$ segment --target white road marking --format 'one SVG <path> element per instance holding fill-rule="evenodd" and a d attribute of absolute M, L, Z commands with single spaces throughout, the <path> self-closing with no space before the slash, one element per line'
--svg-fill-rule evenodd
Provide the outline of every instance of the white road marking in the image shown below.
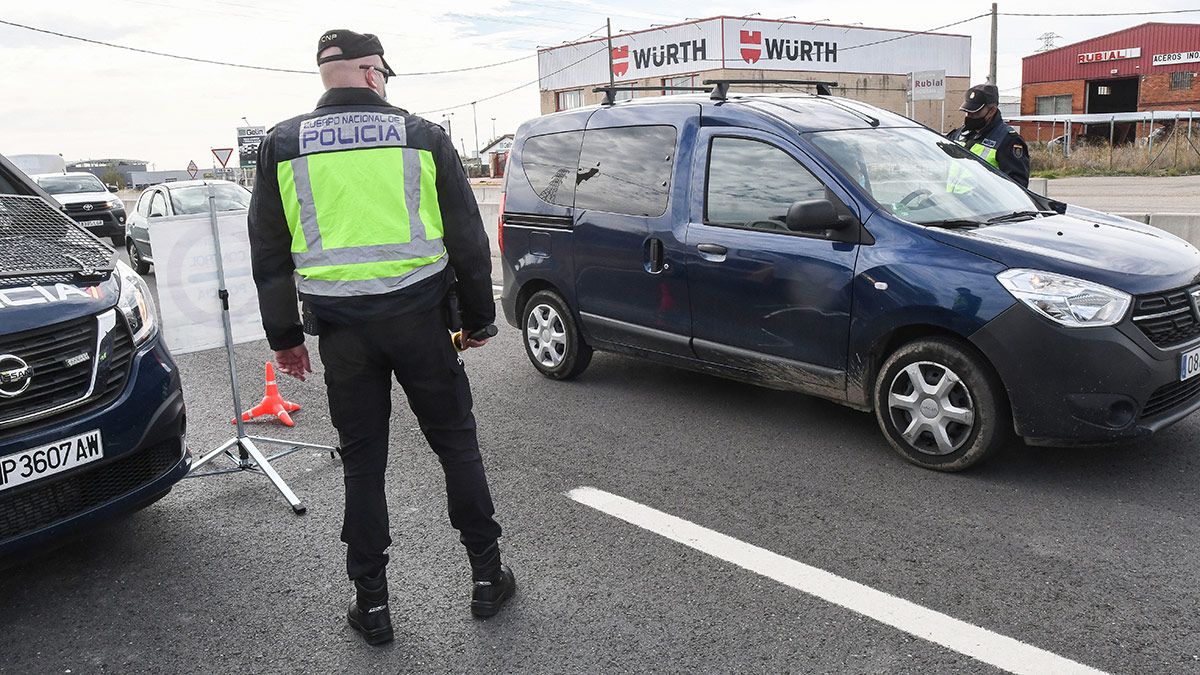
<path fill-rule="evenodd" d="M 580 487 L 565 493 L 570 499 L 649 531 L 826 601 L 983 662 L 1014 673 L 1102 673 L 1104 672 L 1020 641 L 985 629 L 809 565 L 796 561 L 619 496 L 591 487 Z"/>

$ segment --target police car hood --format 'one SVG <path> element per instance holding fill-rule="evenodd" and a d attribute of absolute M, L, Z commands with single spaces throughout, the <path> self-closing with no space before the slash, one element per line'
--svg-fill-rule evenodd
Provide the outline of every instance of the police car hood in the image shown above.
<path fill-rule="evenodd" d="M 99 191 L 95 192 L 63 193 L 52 195 L 54 199 L 63 205 L 90 202 L 106 201 L 117 198 L 116 196 L 106 191 Z"/>
<path fill-rule="evenodd" d="M 1092 281 L 1133 294 L 1157 292 L 1190 285 L 1200 281 L 1200 251 L 1187 242 L 1163 230 L 1131 220 L 1072 206 L 1066 214 L 972 228 L 952 229 L 928 228 L 929 236 L 941 242 L 992 259 L 1011 268 L 1026 268 L 1054 272 Z"/>
<path fill-rule="evenodd" d="M 32 279 L 0 278 L 0 342 L 8 335 L 101 313 L 115 306 L 120 298 L 120 281 L 115 271 L 100 279 L 85 281 L 56 280 L 52 278 Z"/>

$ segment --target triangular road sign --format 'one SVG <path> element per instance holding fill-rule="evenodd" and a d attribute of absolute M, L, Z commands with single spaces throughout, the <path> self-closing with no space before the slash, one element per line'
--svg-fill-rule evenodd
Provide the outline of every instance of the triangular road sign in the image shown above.
<path fill-rule="evenodd" d="M 232 148 L 213 148 L 212 152 L 215 157 L 220 163 L 222 167 L 226 167 L 229 160 L 232 154 L 233 150 Z"/>

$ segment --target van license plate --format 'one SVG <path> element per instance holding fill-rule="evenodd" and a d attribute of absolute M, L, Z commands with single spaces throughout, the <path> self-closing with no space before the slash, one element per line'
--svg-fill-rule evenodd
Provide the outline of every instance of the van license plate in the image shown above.
<path fill-rule="evenodd" d="M 1200 373 L 1200 348 L 1181 354 L 1180 381 L 1186 380 Z"/>
<path fill-rule="evenodd" d="M 87 433 L 62 440 L 58 442 L 12 455 L 0 456 L 0 491 L 16 487 L 102 459 L 104 455 L 100 430 L 95 430 Z"/>
<path fill-rule="evenodd" d="M 83 221 L 79 221 L 79 225 L 86 227 L 99 226 L 104 224 L 104 220 L 85 220 Z"/>

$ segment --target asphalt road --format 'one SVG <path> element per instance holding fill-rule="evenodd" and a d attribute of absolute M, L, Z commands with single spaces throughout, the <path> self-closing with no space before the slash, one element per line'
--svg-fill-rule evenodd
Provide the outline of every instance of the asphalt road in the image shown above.
<path fill-rule="evenodd" d="M 1112 177 L 1074 177 L 1049 180 L 1048 195 L 1055 199 L 1101 211 L 1119 213 L 1200 213 L 1200 176 L 1156 177 L 1116 176 Z"/>
<path fill-rule="evenodd" d="M 1200 672 L 1200 532 L 1197 528 L 1200 418 L 1186 421 L 1151 442 L 1103 450 L 1046 450 L 1016 446 L 973 473 L 944 476 L 909 466 L 889 451 L 869 416 L 801 395 L 780 393 L 602 354 L 580 380 L 568 384 L 544 380 L 527 363 L 511 328 L 484 349 L 468 354 L 485 456 L 505 537 L 504 552 L 521 579 L 520 595 L 499 618 L 475 621 L 467 613 L 468 571 L 454 532 L 447 527 L 441 472 L 397 390 L 389 487 L 394 540 L 391 580 L 398 640 L 383 648 L 367 648 L 346 627 L 341 613 L 351 590 L 342 573 L 340 466 L 326 455 L 307 451 L 279 461 L 278 468 L 309 506 L 309 515 L 296 518 L 263 478 L 249 474 L 188 481 L 150 509 L 69 543 L 54 553 L 0 575 L 0 672 L 523 672 L 618 671 L 991 672 L 990 667 L 571 502 L 563 493 L 579 486 L 593 486 L 1100 669 L 1121 672 Z M 232 434 L 222 354 L 212 352 L 179 357 L 189 407 L 189 444 L 194 452 L 215 446 Z M 319 380 L 284 382 L 284 394 L 305 406 L 295 431 L 263 424 L 263 434 L 319 442 L 334 440 Z M 237 348 L 247 406 L 257 398 L 267 347 L 259 342 Z"/>
<path fill-rule="evenodd" d="M 519 595 L 502 615 L 487 621 L 472 620 L 467 610 L 469 575 L 464 554 L 446 520 L 443 476 L 397 389 L 388 480 L 394 543 L 390 573 L 397 641 L 369 649 L 345 625 L 343 614 L 351 589 L 343 574 L 340 465 L 327 455 L 309 450 L 278 461 L 277 468 L 308 505 L 308 516 L 295 517 L 263 477 L 247 474 L 186 481 L 158 504 L 0 575 L 0 673 L 181 672 L 546 672 L 601 671 L 975 673 L 996 669 L 571 501 L 563 493 L 581 486 L 595 487 L 1095 668 L 1128 673 L 1200 672 L 1200 506 L 1200 417 L 1187 420 L 1151 441 L 1104 450 L 1036 449 L 1018 444 L 971 473 L 944 476 L 910 466 L 889 450 L 870 416 L 798 394 L 781 393 L 611 355 L 599 355 L 578 382 L 544 380 L 526 361 L 516 330 L 506 327 L 489 346 L 466 354 L 498 517 L 505 528 L 504 553 L 520 579 Z M 189 414 L 189 445 L 195 453 L 216 446 L 233 434 L 223 353 L 209 352 L 179 357 Z M 259 434 L 322 443 L 334 442 L 316 360 L 316 379 L 282 382 L 284 395 L 304 406 L 293 431 L 269 422 L 254 428 Z M 244 403 L 248 408 L 261 393 L 265 342 L 237 348 Z"/>

